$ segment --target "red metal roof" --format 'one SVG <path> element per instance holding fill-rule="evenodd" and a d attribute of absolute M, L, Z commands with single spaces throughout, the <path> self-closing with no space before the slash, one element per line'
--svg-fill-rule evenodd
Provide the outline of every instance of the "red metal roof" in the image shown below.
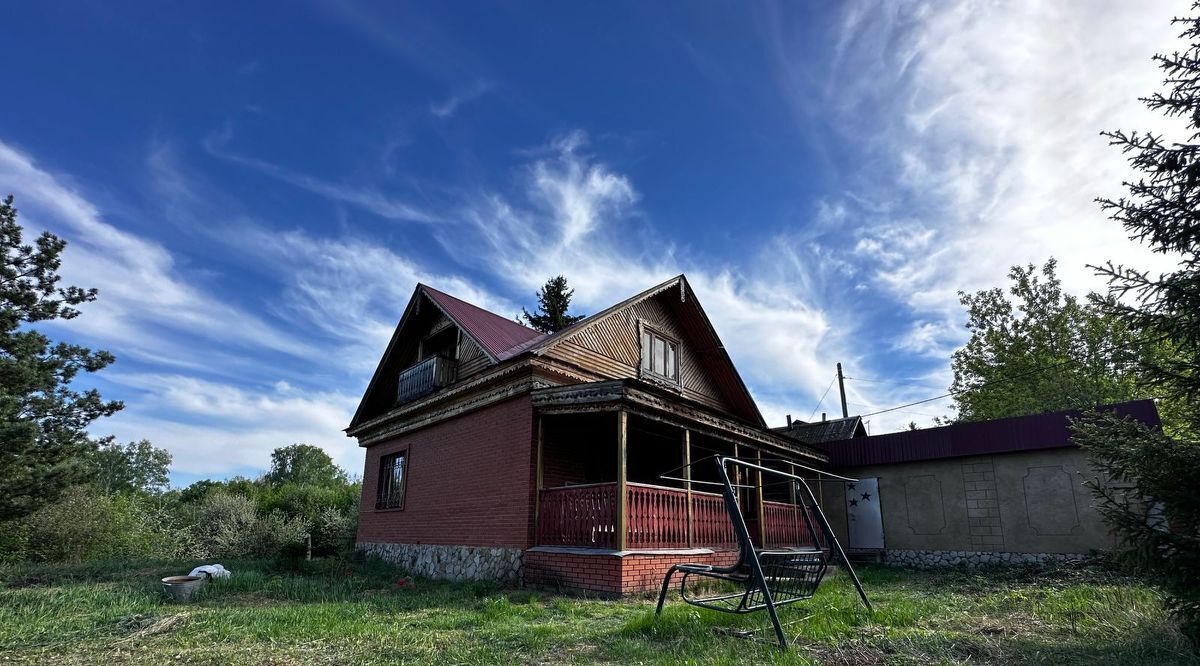
<path fill-rule="evenodd" d="M 544 334 L 516 322 L 478 307 L 425 285 L 421 285 L 422 290 L 458 324 L 465 332 L 482 346 L 486 352 L 498 360 L 505 360 L 513 356 L 523 348 L 522 346 L 544 338 Z"/>
<path fill-rule="evenodd" d="M 977 455 L 984 455 L 1074 446 L 1068 418 L 1081 415 L 1080 409 L 985 421 L 957 423 L 947 426 L 886 434 L 825 443 L 817 445 L 830 453 L 832 464 L 836 467 L 851 467 Z M 1153 400 L 1141 400 L 1095 408 L 1101 411 L 1115 411 L 1118 415 L 1131 417 L 1150 426 L 1162 426 Z"/>

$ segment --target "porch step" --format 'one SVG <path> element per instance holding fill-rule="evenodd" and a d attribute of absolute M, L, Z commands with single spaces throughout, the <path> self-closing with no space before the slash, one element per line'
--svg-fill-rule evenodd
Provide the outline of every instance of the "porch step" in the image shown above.
<path fill-rule="evenodd" d="M 874 563 L 878 564 L 883 562 L 884 550 L 880 549 L 848 549 L 846 553 L 849 560 L 853 563 Z"/>

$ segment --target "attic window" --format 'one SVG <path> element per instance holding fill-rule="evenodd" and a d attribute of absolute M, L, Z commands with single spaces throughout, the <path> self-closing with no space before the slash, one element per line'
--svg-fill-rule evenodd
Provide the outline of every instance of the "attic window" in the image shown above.
<path fill-rule="evenodd" d="M 642 354 L 641 373 L 644 377 L 678 383 L 678 343 L 648 328 L 642 328 Z"/>

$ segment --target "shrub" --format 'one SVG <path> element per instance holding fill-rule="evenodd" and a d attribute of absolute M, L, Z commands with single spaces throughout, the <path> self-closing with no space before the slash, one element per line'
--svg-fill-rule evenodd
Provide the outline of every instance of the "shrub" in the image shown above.
<path fill-rule="evenodd" d="M 312 533 L 314 554 L 321 555 L 338 555 L 353 550 L 356 538 L 357 526 L 357 506 L 354 506 L 341 510 L 333 507 L 327 507 L 321 511 L 313 525 Z"/>
<path fill-rule="evenodd" d="M 304 543 L 307 531 L 305 521 L 287 517 L 280 511 L 260 512 L 250 498 L 219 491 L 209 492 L 200 505 L 192 531 L 197 543 L 198 555 L 209 558 L 252 558 L 273 557 L 281 554 L 285 548 Z"/>
<path fill-rule="evenodd" d="M 155 551 L 161 540 L 154 533 L 154 518 L 134 497 L 111 494 L 91 486 L 76 486 L 65 491 L 57 501 L 42 508 L 28 518 L 27 525 L 29 532 L 27 551 L 29 559 L 37 561 L 62 561 L 75 563 L 87 560 L 158 555 Z"/>

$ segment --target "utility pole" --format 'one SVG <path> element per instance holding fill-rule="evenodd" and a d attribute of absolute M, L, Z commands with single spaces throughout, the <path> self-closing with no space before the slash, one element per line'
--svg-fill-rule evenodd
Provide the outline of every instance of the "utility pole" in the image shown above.
<path fill-rule="evenodd" d="M 837 379 L 839 388 L 843 418 L 848 418 L 848 411 L 844 383 L 842 365 L 839 361 L 836 366 L 837 368 Z"/>

